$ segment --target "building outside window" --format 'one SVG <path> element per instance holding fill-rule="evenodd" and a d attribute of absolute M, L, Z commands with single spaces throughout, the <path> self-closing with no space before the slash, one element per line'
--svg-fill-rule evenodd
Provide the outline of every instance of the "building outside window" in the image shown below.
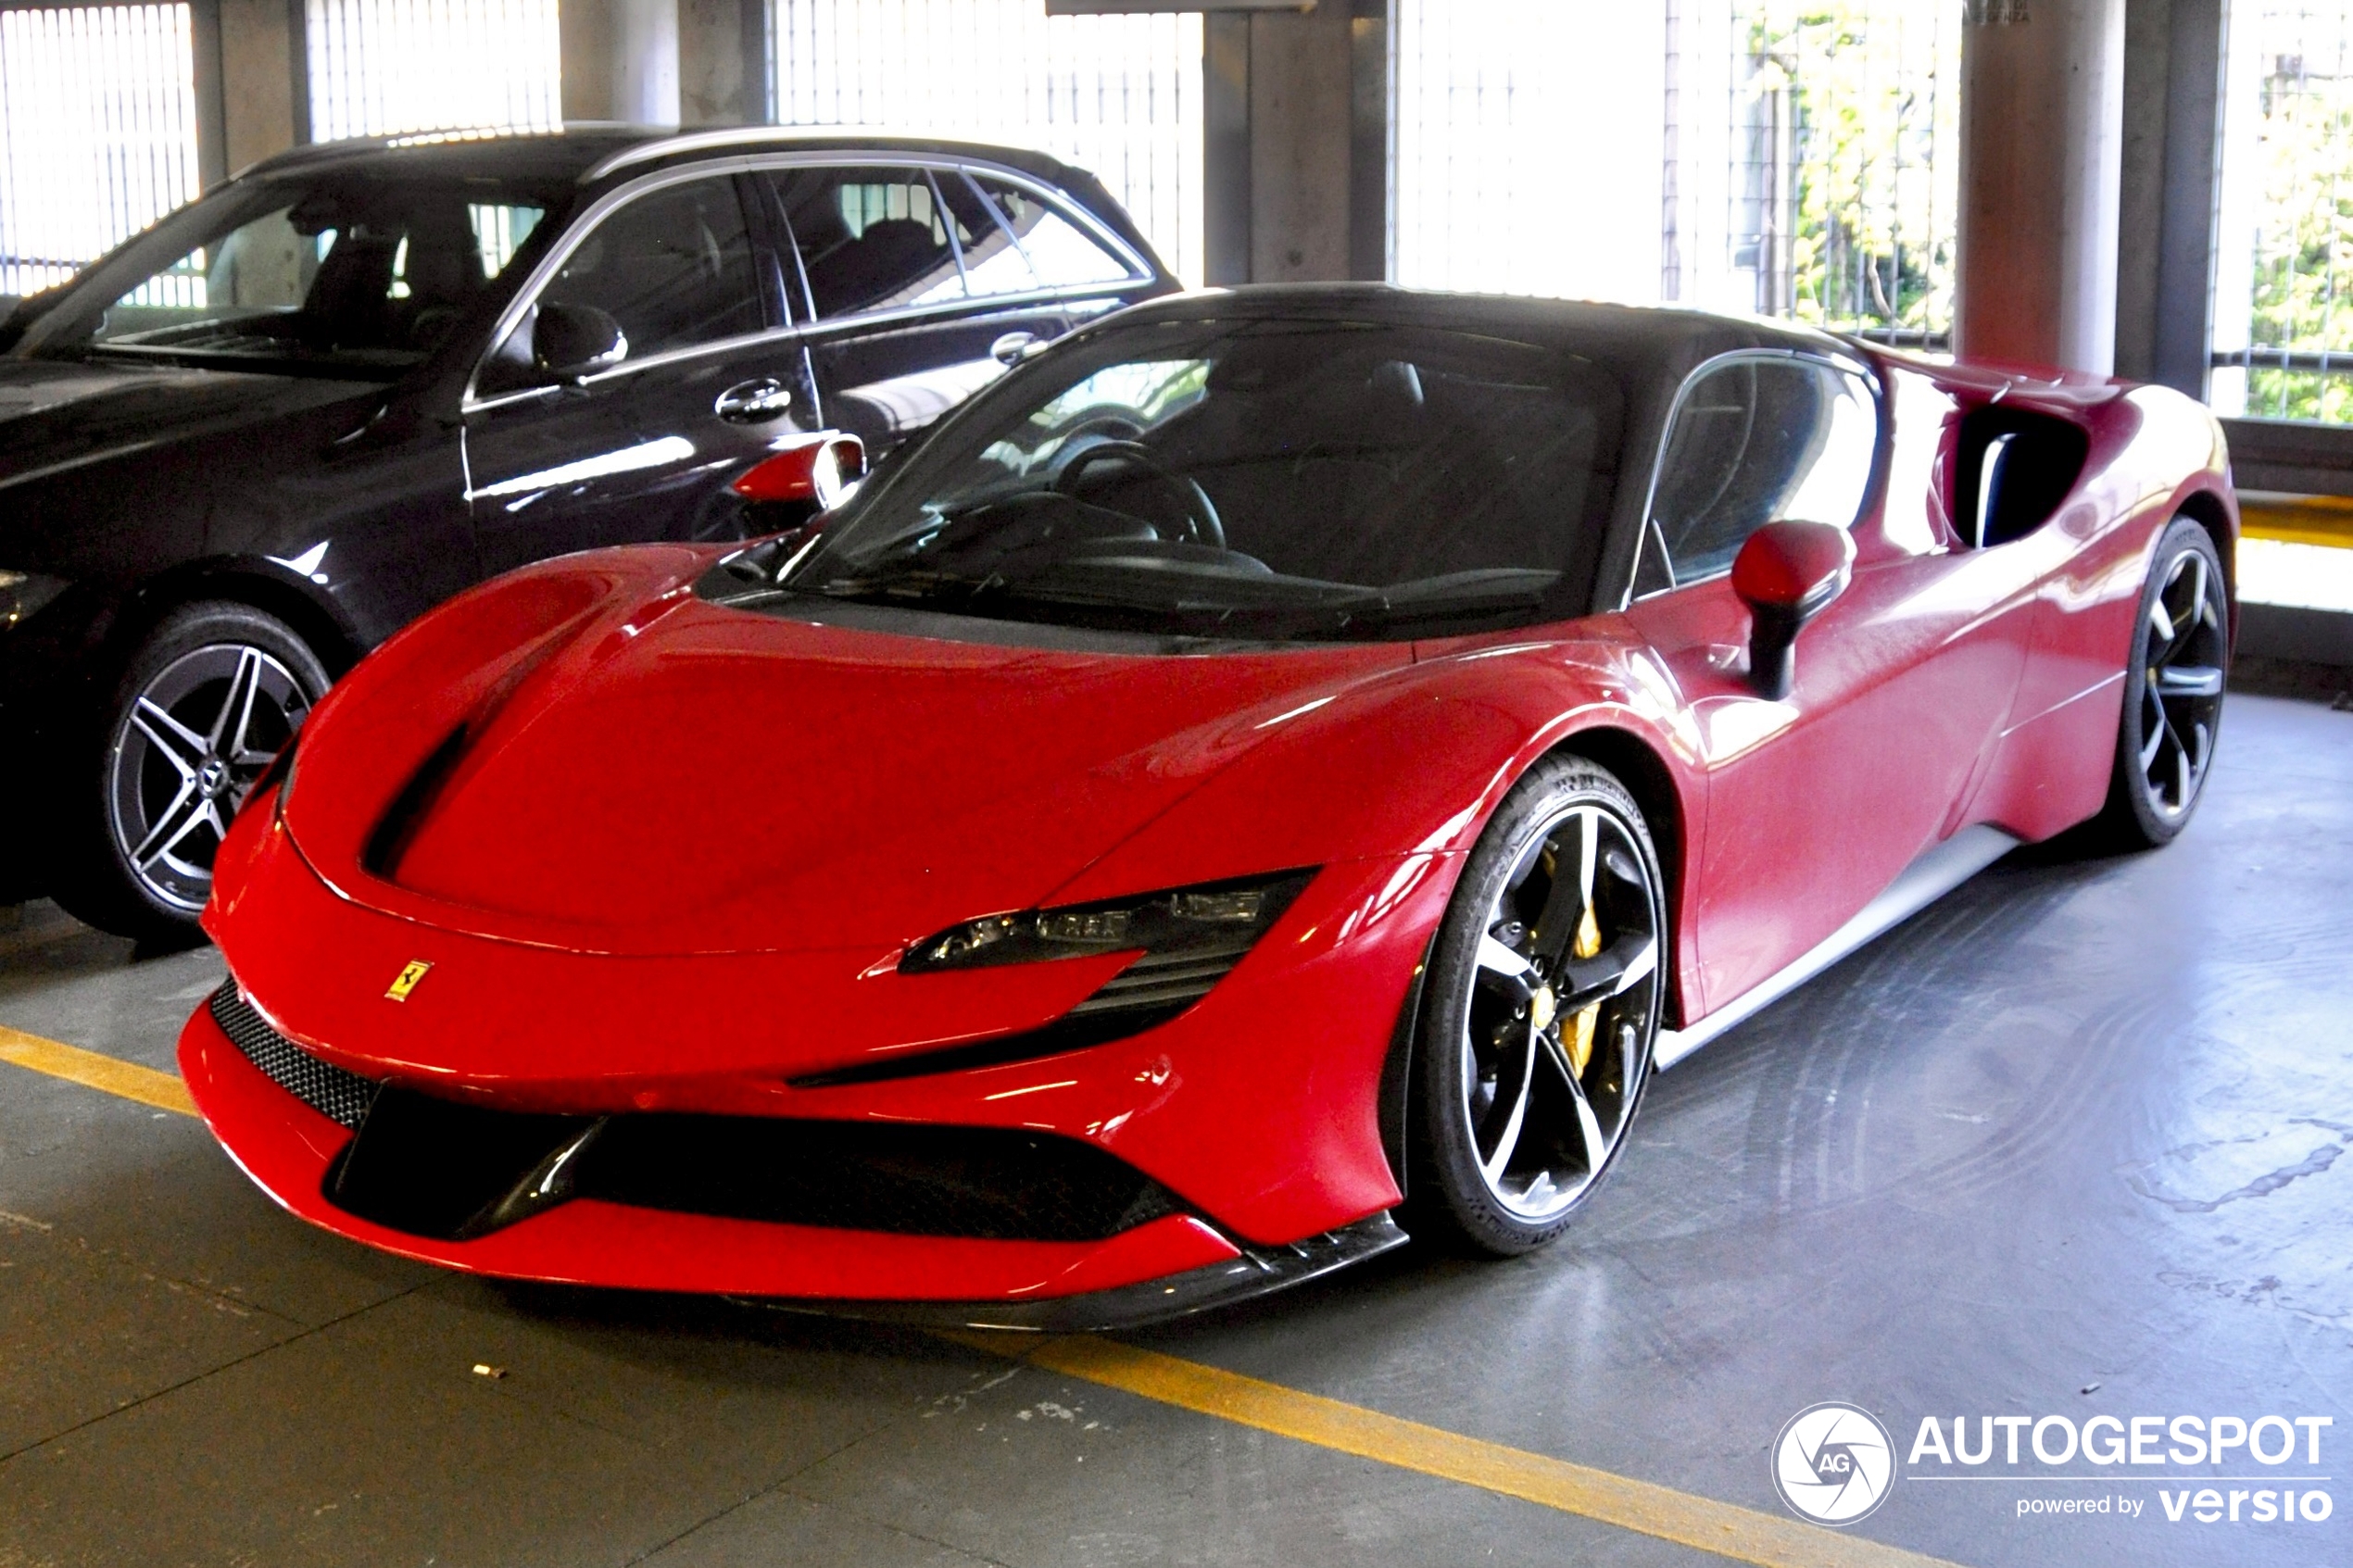
<path fill-rule="evenodd" d="M 1960 23 L 1957 8 L 1876 0 L 1684 0 L 1626 7 L 1563 6 L 1549 0 L 1399 0 L 1393 41 L 1397 119 L 1391 276 L 1407 284 L 1683 305 L 1788 317 L 1914 345 L 1939 347 L 1950 333 L 1957 187 Z"/>
<path fill-rule="evenodd" d="M 0 9 L 0 295 L 30 295 L 63 282 L 79 268 L 196 194 L 199 185 L 191 7 L 186 3 Z"/>
<path fill-rule="evenodd" d="M 770 0 L 772 119 L 790 125 L 852 125 L 1037 148 L 1088 169 L 1102 181 L 1180 279 L 1202 282 L 1202 30 L 1201 14 L 1047 17 L 1040 0 Z"/>
<path fill-rule="evenodd" d="M 387 4 L 380 0 L 307 0 L 305 20 L 310 135 L 314 141 L 434 131 L 544 129 L 560 124 L 560 50 L 557 0 L 451 0 Z"/>

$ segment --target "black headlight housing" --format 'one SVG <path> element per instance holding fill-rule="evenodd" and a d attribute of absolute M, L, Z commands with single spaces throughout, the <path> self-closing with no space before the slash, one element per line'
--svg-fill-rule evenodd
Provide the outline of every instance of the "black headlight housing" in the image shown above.
<path fill-rule="evenodd" d="M 796 1088 L 820 1088 L 909 1077 L 1034 1059 L 1131 1036 L 1173 1020 L 1205 997 L 1274 925 L 1316 873 L 1310 868 L 1175 888 L 1117 900 L 1036 909 L 966 922 L 912 945 L 898 968 L 908 974 L 995 967 L 1128 952 L 1136 959 L 1067 1013 L 1040 1028 L 904 1056 L 896 1055 L 792 1078 Z"/>
<path fill-rule="evenodd" d="M 1231 953 L 1236 960 L 1270 928 L 1312 878 L 1313 870 L 1291 870 L 1265 876 L 1189 885 L 1123 899 L 1036 909 L 963 922 L 912 945 L 898 966 L 902 973 L 1000 966 L 1129 951 L 1157 958 L 1208 959 Z"/>

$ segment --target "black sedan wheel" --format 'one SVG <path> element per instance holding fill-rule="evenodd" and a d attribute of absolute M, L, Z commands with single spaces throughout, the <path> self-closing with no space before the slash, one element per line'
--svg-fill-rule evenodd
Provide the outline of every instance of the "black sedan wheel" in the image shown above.
<path fill-rule="evenodd" d="M 2221 563 L 2209 535 L 2194 520 L 2178 518 L 2161 537 L 2141 601 L 2126 677 L 2115 768 L 2106 816 L 2114 837 L 2132 847 L 2162 846 L 2180 834 L 2200 797 L 2215 754 L 2229 659 L 2229 610 Z"/>
<path fill-rule="evenodd" d="M 1556 1236 L 1592 1191 L 1624 1143 L 1648 1074 L 1661 1012 L 1666 912 L 1656 855 L 1638 805 L 1612 774 L 1579 759 L 1545 761 L 1515 787 L 1470 858 L 1433 953 L 1416 1057 L 1409 1217 L 1421 1228 L 1499 1256 L 1524 1252 Z"/>
<path fill-rule="evenodd" d="M 242 605 L 208 603 L 184 607 L 170 615 L 132 659 L 107 721 L 93 797 L 73 804 L 67 814 L 75 832 L 56 896 L 73 914 L 101 928 L 146 939 L 189 931 L 211 890 L 213 855 L 255 780 L 299 727 L 329 683 L 321 663 L 292 631 L 273 618 Z"/>

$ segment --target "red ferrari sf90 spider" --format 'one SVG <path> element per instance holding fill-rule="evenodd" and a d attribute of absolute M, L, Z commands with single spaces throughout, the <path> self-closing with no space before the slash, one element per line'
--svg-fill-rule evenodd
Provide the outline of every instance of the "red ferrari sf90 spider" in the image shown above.
<path fill-rule="evenodd" d="M 2234 506 L 2216 423 L 2171 391 L 1924 364 L 1826 336 L 1696 313 L 1333 288 L 1189 296 L 1126 311 L 1020 366 L 811 524 L 733 550 L 653 546 L 549 561 L 467 594 L 389 644 L 323 701 L 223 845 L 208 923 L 233 974 L 182 1035 L 184 1075 L 220 1141 L 285 1208 L 372 1247 L 497 1276 L 704 1291 L 1007 1325 L 1093 1325 L 1186 1311 L 1299 1280 L 1423 1234 L 1512 1254 L 1558 1236 L 1624 1148 L 1647 1077 L 2002 854 L 2090 819 L 2150 846 L 2183 826 L 2212 760 L 2232 634 Z"/>

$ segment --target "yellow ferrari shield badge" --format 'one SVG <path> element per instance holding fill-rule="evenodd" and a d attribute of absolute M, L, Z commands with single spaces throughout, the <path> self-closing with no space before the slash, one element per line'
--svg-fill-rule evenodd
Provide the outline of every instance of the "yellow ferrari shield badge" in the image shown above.
<path fill-rule="evenodd" d="M 384 995 L 388 999 L 404 1002 L 433 966 L 429 961 L 413 960 L 407 964 L 392 983 Z"/>

